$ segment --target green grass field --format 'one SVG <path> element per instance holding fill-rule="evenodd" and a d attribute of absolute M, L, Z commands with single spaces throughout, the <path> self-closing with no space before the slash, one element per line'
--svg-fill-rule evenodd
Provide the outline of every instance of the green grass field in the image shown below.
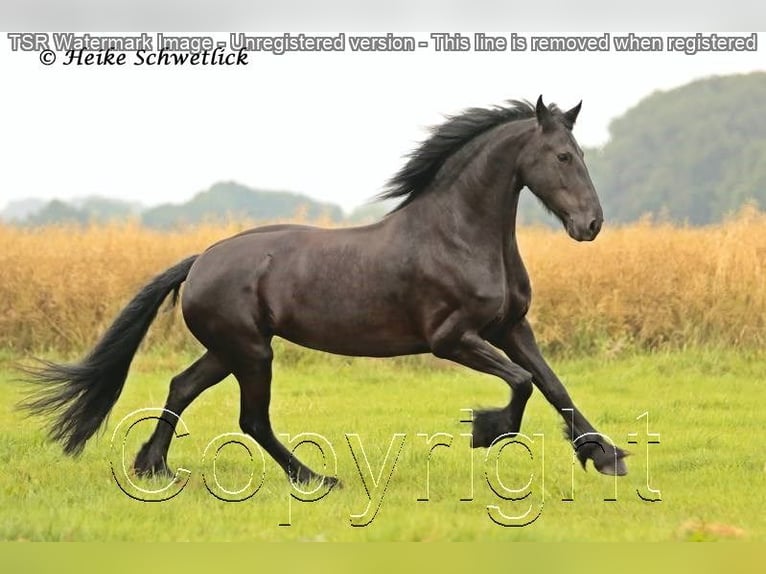
<path fill-rule="evenodd" d="M 136 409 L 163 406 L 170 376 L 184 368 L 192 357 L 154 352 L 140 354 L 104 433 L 92 441 L 78 460 L 65 457 L 57 446 L 46 442 L 39 420 L 24 419 L 13 407 L 21 395 L 11 365 L 18 357 L 0 356 L 0 500 L 2 504 L 0 539 L 106 541 L 233 540 L 381 541 L 385 540 L 580 541 L 766 540 L 766 516 L 762 513 L 766 458 L 761 442 L 766 421 L 766 363 L 762 356 L 732 351 L 689 351 L 605 359 L 558 360 L 553 364 L 578 405 L 599 430 L 630 451 L 628 476 L 616 480 L 573 465 L 571 449 L 562 437 L 560 418 L 537 391 L 530 402 L 521 431 L 536 440 L 529 445 L 534 457 L 515 444 L 500 453 L 497 466 L 485 463 L 486 449 L 469 449 L 462 409 L 506 404 L 509 392 L 499 380 L 428 358 L 385 360 L 352 359 L 290 350 L 277 354 L 271 416 L 277 433 L 319 433 L 333 446 L 343 487 L 312 503 L 292 499 L 290 484 L 267 456 L 263 486 L 244 502 L 224 502 L 207 491 L 202 474 L 212 485 L 210 460 L 201 466 L 206 445 L 220 434 L 238 432 L 238 388 L 231 378 L 200 397 L 182 416 L 190 434 L 172 443 L 169 464 L 192 471 L 184 489 L 169 501 L 149 503 L 132 499 L 119 488 L 110 469 L 110 442 L 115 425 Z M 253 463 L 244 448 L 231 445 L 221 450 L 214 467 L 219 486 L 231 492 L 246 486 L 255 467 L 255 480 L 263 473 L 257 452 Z M 426 496 L 428 446 L 423 435 L 452 434 L 452 446 L 435 448 L 430 459 L 429 501 L 418 501 Z M 129 464 L 154 424 L 137 424 L 125 444 Z M 484 476 L 488 468 L 493 482 L 528 495 L 523 500 L 504 500 L 494 493 Z M 323 464 L 318 450 L 306 444 L 297 453 L 315 468 Z M 504 527 L 492 522 L 490 512 L 502 522 L 525 522 L 513 516 L 540 516 L 528 526 Z M 649 487 L 660 490 L 661 502 L 643 502 L 636 491 L 647 496 L 647 464 L 650 471 Z M 134 479 L 144 489 L 162 489 L 164 481 Z M 660 443 L 647 446 L 646 412 L 651 433 L 660 433 Z M 638 433 L 638 444 L 627 444 L 629 433 Z"/>

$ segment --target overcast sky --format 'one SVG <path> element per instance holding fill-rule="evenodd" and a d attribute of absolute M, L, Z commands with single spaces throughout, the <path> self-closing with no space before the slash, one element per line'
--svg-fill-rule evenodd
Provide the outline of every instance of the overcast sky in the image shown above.
<path fill-rule="evenodd" d="M 574 133 L 583 146 L 602 145 L 608 138 L 608 123 L 655 90 L 666 90 L 709 75 L 766 70 L 766 35 L 759 34 L 759 52 L 682 54 L 676 53 L 437 53 L 430 49 L 409 53 L 250 54 L 247 67 L 88 67 L 42 66 L 36 53 L 13 52 L 4 33 L 0 58 L 2 81 L 0 100 L 0 210 L 11 200 L 31 197 L 64 199 L 95 194 L 145 203 L 181 202 L 218 181 L 232 180 L 258 188 L 296 191 L 352 209 L 376 194 L 402 163 L 402 157 L 425 136 L 424 128 L 467 106 L 483 106 L 514 98 L 534 100 L 539 94 L 566 107 L 585 101 Z"/>

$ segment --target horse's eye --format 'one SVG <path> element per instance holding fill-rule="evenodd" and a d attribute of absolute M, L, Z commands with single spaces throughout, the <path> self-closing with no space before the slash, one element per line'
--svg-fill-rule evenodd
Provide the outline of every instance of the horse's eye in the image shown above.
<path fill-rule="evenodd" d="M 571 161 L 571 154 L 567 152 L 565 152 L 557 154 L 557 158 L 560 162 L 565 163 L 567 163 Z"/>

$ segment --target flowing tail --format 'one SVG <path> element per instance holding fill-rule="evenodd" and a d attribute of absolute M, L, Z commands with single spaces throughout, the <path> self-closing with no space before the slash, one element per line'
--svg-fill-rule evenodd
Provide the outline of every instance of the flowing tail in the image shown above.
<path fill-rule="evenodd" d="M 86 357 L 78 364 L 58 364 L 41 360 L 41 367 L 24 369 L 28 382 L 38 384 L 41 388 L 20 404 L 22 408 L 39 415 L 56 415 L 49 429 L 50 439 L 62 443 L 65 454 L 78 455 L 103 423 L 121 394 L 132 360 L 165 298 L 173 291 L 172 305 L 177 302 L 180 285 L 185 281 L 197 255 L 184 260 L 159 275 L 139 291 L 119 315 Z"/>

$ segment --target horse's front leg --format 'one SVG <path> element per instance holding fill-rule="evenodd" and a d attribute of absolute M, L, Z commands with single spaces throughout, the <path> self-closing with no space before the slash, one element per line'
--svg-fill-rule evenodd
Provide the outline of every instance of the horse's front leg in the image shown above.
<path fill-rule="evenodd" d="M 532 389 L 532 374 L 502 355 L 491 345 L 475 332 L 445 331 L 446 335 L 434 341 L 432 349 L 436 356 L 451 360 L 480 372 L 494 375 L 505 381 L 509 386 L 515 401 L 506 407 L 498 409 L 476 410 L 473 416 L 472 447 L 490 447 L 497 438 L 512 432 L 517 434 L 520 421 L 520 415 Z M 516 420 L 515 426 L 511 423 L 512 419 Z"/>
<path fill-rule="evenodd" d="M 584 468 L 587 459 L 591 459 L 599 472 L 611 475 L 627 475 L 627 467 L 623 459 L 627 453 L 617 447 L 610 444 L 587 420 L 574 404 L 564 386 L 541 355 L 532 330 L 527 320 L 524 319 L 492 338 L 491 342 L 503 350 L 512 361 L 531 373 L 535 385 L 564 418 L 567 436 L 572 442 L 577 456 Z M 514 393 L 511 401 L 508 407 L 509 411 L 511 428 L 518 430 L 527 400 L 531 392 L 531 388 L 522 393 Z"/>

